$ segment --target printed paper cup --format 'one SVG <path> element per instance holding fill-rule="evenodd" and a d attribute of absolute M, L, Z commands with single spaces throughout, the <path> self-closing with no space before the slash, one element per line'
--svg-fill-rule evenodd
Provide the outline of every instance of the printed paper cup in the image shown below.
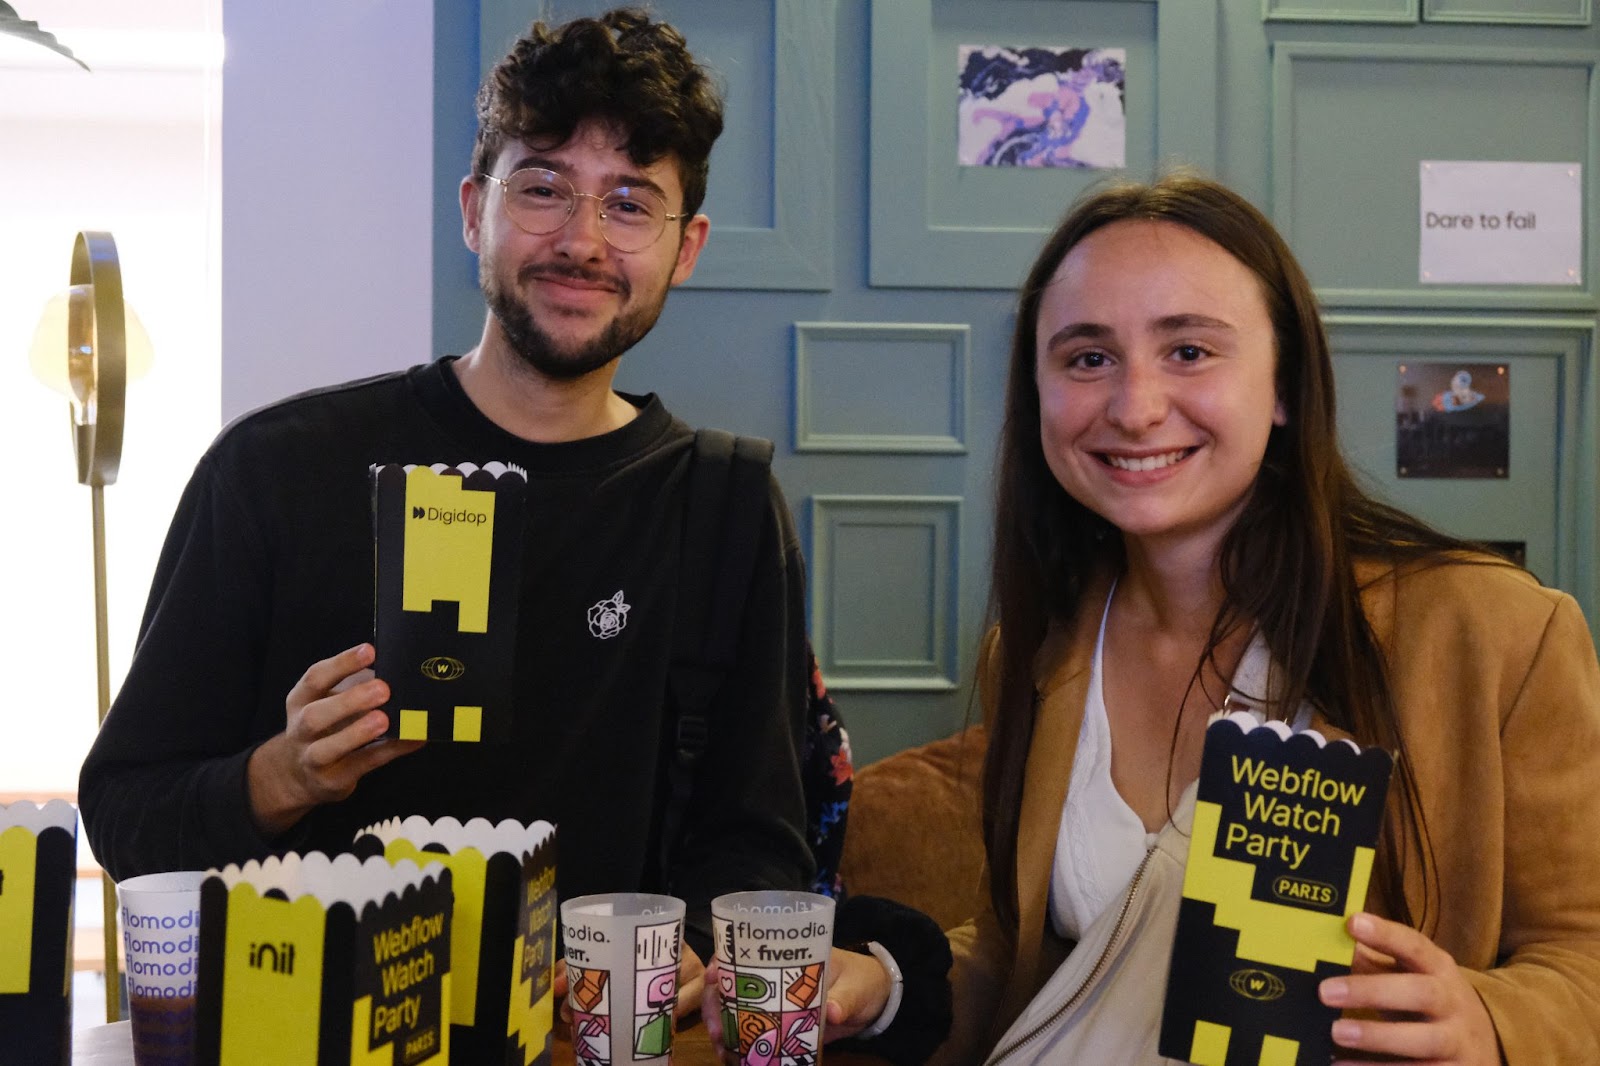
<path fill-rule="evenodd" d="M 741 1062 L 772 1066 L 812 1066 L 820 1060 L 824 1015 L 826 966 L 831 949 L 834 900 L 818 894 L 794 891 L 758 891 L 722 895 L 711 902 L 725 1047 L 737 1053 Z"/>
<path fill-rule="evenodd" d="M 193 1060 L 194 1033 L 200 923 L 199 889 L 205 873 L 196 871 L 154 874 L 125 879 L 117 887 L 136 1066 L 188 1066 Z"/>
<path fill-rule="evenodd" d="M 576 897 L 561 904 L 564 952 L 567 965 L 567 1000 L 572 1012 L 572 1042 L 577 1062 L 597 1066 L 668 1063 L 671 1054 L 685 903 L 676 897 L 638 893 L 613 893 Z"/>

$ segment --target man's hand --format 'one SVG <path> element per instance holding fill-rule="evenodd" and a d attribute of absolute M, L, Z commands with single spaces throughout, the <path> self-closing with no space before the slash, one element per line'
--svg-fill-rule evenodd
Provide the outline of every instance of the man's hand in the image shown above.
<path fill-rule="evenodd" d="M 824 1037 L 828 1041 L 851 1037 L 872 1024 L 882 1014 L 892 989 L 892 979 L 887 968 L 873 955 L 836 948 L 830 953 Z"/>
<path fill-rule="evenodd" d="M 682 957 L 680 961 L 678 980 L 678 993 L 674 1014 L 675 1019 L 680 1021 L 690 1014 L 700 1010 L 705 987 L 706 967 L 695 951 L 685 942 L 682 946 Z"/>
<path fill-rule="evenodd" d="M 726 982 L 728 992 L 732 990 L 731 978 L 720 970 L 721 964 L 715 957 L 703 976 L 701 990 L 701 1016 L 717 1059 L 724 1066 L 736 1066 L 739 1060 L 737 1055 L 727 1051 L 724 1045 L 724 1034 L 722 1010 L 724 986 Z"/>
<path fill-rule="evenodd" d="M 683 943 L 678 974 L 678 994 L 674 1010 L 675 1023 L 680 1021 L 686 1016 L 700 1009 L 706 968 L 696 953 L 687 943 Z M 568 984 L 565 960 L 556 960 L 552 983 L 553 995 L 560 1003 L 558 1014 L 563 1024 L 570 1027 L 572 1019 L 572 1012 L 566 998 Z"/>
<path fill-rule="evenodd" d="M 286 730 L 260 746 L 250 757 L 247 772 L 250 799 L 256 823 L 266 837 L 274 837 L 288 830 L 315 807 L 348 797 L 365 774 L 421 747 L 423 742 L 379 739 L 388 727 L 387 715 L 377 709 L 390 697 L 387 684 L 372 675 L 373 646 L 365 643 L 312 665 L 286 696 Z"/>
<path fill-rule="evenodd" d="M 1344 1017 L 1332 1024 L 1336 1044 L 1355 1053 L 1337 1060 L 1340 1064 L 1421 1060 L 1431 1063 L 1465 1066 L 1500 1066 L 1498 1040 L 1486 1008 L 1451 956 L 1418 931 L 1404 925 L 1363 913 L 1350 916 L 1348 927 L 1358 946 L 1351 976 L 1324 980 L 1320 986 L 1322 1003 L 1336 1008 L 1379 1012 L 1379 1020 Z"/>

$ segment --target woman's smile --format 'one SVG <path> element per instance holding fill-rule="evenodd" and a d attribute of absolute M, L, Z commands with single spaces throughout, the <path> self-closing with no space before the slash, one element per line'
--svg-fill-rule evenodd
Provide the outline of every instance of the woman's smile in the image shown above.
<path fill-rule="evenodd" d="M 1107 452 L 1098 453 L 1098 458 L 1105 464 L 1118 470 L 1132 472 L 1147 472 L 1171 468 L 1182 462 L 1197 451 L 1198 447 L 1186 447 L 1154 454 L 1136 455 Z"/>

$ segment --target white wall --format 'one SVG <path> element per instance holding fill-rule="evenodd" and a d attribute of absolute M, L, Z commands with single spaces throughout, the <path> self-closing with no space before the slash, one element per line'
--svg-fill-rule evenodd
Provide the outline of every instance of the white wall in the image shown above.
<path fill-rule="evenodd" d="M 6 564 L 0 571 L 0 638 L 9 666 L 0 711 L 0 791 L 71 790 L 95 727 L 97 700 L 89 489 L 76 483 L 67 401 L 42 387 L 28 372 L 27 350 L 43 303 L 68 284 L 73 237 L 82 229 L 108 229 L 119 246 L 126 296 L 137 308 L 158 352 L 150 376 L 130 384 L 121 475 L 105 492 L 111 665 L 114 683 L 126 669 L 150 575 L 170 513 L 195 458 L 217 428 L 216 143 L 207 108 L 215 106 L 219 43 L 214 0 L 165 0 L 136 8 L 119 0 L 17 0 L 21 15 L 55 32 L 95 68 L 90 74 L 38 47 L 0 37 L 0 445 L 7 458 L 3 517 Z"/>
<path fill-rule="evenodd" d="M 432 166 L 432 0 L 344 0 L 266 4 L 250 0 L 13 0 L 21 15 L 54 32 L 96 68 L 91 75 L 35 46 L 0 37 L 0 440 L 8 474 L 0 508 L 7 565 L 0 567 L 0 640 L 8 665 L 0 715 L 0 791 L 71 790 L 94 730 L 96 703 L 89 490 L 75 481 L 66 402 L 35 382 L 27 370 L 26 350 L 43 303 L 67 283 L 73 235 L 80 229 L 107 229 L 118 239 L 128 299 L 137 306 L 157 351 L 151 375 L 131 386 L 120 481 L 106 490 L 112 691 L 126 671 L 154 565 L 173 509 L 195 461 L 226 418 L 300 389 L 419 362 L 430 357 Z M 221 30 L 227 30 L 227 62 L 217 71 Z"/>
<path fill-rule="evenodd" d="M 224 69 L 222 301 L 223 419 L 303 389 L 411 365 L 431 358 L 433 0 L 290 0 L 281 4 L 242 0 L 222 6 L 229 55 Z"/>

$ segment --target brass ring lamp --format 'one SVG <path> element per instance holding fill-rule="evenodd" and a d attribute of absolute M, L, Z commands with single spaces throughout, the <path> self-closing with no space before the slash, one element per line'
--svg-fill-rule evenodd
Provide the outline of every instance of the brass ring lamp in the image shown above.
<path fill-rule="evenodd" d="M 122 447 L 126 391 L 126 316 L 118 254 L 111 233 L 84 230 L 76 235 L 72 257 L 67 322 L 67 375 L 71 390 L 70 410 L 78 480 L 91 488 L 99 721 L 103 721 L 110 704 L 110 681 L 103 489 L 117 480 Z M 115 885 L 108 873 L 102 873 L 107 1021 L 121 1018 Z"/>

